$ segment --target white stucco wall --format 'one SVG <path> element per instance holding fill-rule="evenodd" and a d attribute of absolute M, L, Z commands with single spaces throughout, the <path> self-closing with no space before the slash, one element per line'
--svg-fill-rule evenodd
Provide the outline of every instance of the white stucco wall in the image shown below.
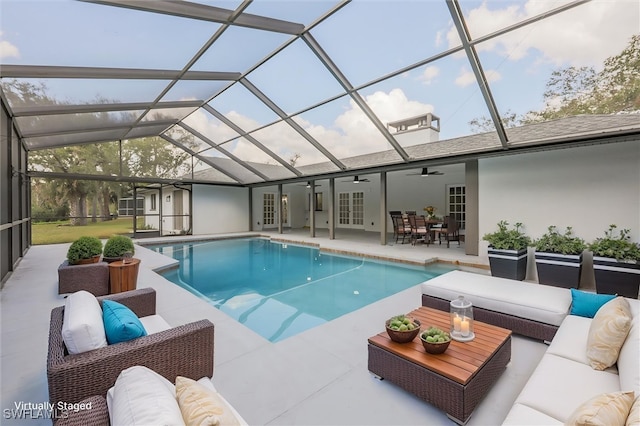
<path fill-rule="evenodd" d="M 567 226 L 572 226 L 575 234 L 589 242 L 603 234 L 610 224 L 616 224 L 620 228 L 629 228 L 633 241 L 640 241 L 640 142 L 628 142 L 505 156 L 479 160 L 479 236 L 495 231 L 498 220 L 504 219 L 511 223 L 522 222 L 528 235 L 534 238 L 541 236 L 549 225 L 557 225 L 562 231 Z M 481 253 L 486 254 L 487 242 L 481 241 Z"/>
<path fill-rule="evenodd" d="M 193 185 L 193 235 L 226 233 L 229 232 L 244 232 L 249 230 L 249 213 L 248 188 L 242 188 L 221 186 Z"/>

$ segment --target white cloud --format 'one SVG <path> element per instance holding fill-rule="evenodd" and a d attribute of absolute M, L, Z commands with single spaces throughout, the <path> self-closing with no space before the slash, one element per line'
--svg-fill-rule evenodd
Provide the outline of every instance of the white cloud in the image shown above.
<path fill-rule="evenodd" d="M 627 44 L 631 35 L 637 33 L 640 4 L 635 0 L 594 0 L 524 27 L 476 46 L 478 51 L 491 51 L 516 61 L 533 54 L 537 61 L 550 62 L 556 66 L 573 65 L 601 65 L 604 59 L 621 51 Z M 553 2 L 537 0 L 529 0 L 521 7 L 514 5 L 490 10 L 485 2 L 465 15 L 472 36 L 485 35 L 503 27 L 537 15 L 569 1 Z M 455 45 L 458 39 L 456 29 L 452 26 L 447 34 L 447 40 L 450 47 Z"/>
<path fill-rule="evenodd" d="M 438 67 L 434 66 L 427 66 L 422 73 L 419 78 L 424 84 L 429 85 L 432 83 L 433 79 L 439 75 L 440 71 Z"/>
<path fill-rule="evenodd" d="M 475 74 L 471 71 L 467 69 L 462 68 L 458 76 L 455 80 L 455 84 L 460 87 L 465 87 L 472 84 L 476 82 Z M 498 71 L 494 70 L 484 70 L 485 76 L 488 82 L 494 82 L 500 80 L 502 77 Z"/>
<path fill-rule="evenodd" d="M 16 46 L 5 40 L 0 40 L 0 59 L 12 57 L 19 57 L 20 55 L 19 50 Z M 0 37 L 2 37 L 4 33 L 0 32 Z"/>
<path fill-rule="evenodd" d="M 465 87 L 470 85 L 476 82 L 475 74 L 471 71 L 463 69 L 455 80 L 455 84 L 460 87 Z"/>

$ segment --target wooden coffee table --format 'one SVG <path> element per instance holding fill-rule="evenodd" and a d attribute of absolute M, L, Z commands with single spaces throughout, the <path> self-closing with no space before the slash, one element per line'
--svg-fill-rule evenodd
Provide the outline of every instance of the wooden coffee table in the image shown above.
<path fill-rule="evenodd" d="M 368 370 L 382 379 L 386 379 L 446 412 L 451 419 L 460 424 L 466 423 L 476 407 L 505 369 L 511 357 L 511 331 L 474 320 L 475 339 L 470 342 L 458 342 L 454 340 L 443 354 L 433 355 L 426 352 L 418 335 L 411 343 L 397 343 L 392 341 L 384 331 L 368 339 Z M 421 332 L 433 325 L 446 331 L 450 330 L 449 313 L 422 306 L 407 315 L 421 321 Z"/>

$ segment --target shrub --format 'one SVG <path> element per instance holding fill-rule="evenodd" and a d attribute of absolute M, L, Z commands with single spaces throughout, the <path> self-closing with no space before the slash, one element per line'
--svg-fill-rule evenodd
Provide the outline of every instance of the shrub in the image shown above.
<path fill-rule="evenodd" d="M 580 255 L 586 248 L 586 244 L 584 240 L 573 235 L 573 231 L 571 227 L 567 227 L 563 234 L 559 233 L 556 226 L 548 226 L 548 232 L 538 239 L 533 242 L 533 245 L 538 252 L 543 252 L 570 255 Z"/>
<path fill-rule="evenodd" d="M 605 236 L 598 238 L 587 247 L 592 251 L 594 256 L 613 258 L 619 261 L 640 261 L 640 246 L 630 240 L 629 229 L 621 229 L 617 235 L 615 235 L 616 225 L 612 224 L 606 232 L 605 230 Z"/>
<path fill-rule="evenodd" d="M 488 241 L 491 248 L 502 250 L 520 250 L 528 247 L 531 242 L 530 238 L 523 233 L 522 229 L 522 223 L 516 223 L 512 229 L 508 229 L 509 223 L 504 220 L 497 223 L 498 231 L 484 235 L 483 240 Z"/>
<path fill-rule="evenodd" d="M 121 235 L 116 235 L 109 238 L 106 242 L 104 248 L 104 257 L 122 257 L 125 253 L 129 252 L 133 254 L 135 250 L 133 242 L 129 237 Z"/>
<path fill-rule="evenodd" d="M 70 245 L 67 254 L 67 258 L 70 264 L 75 264 L 81 259 L 89 259 L 95 256 L 102 254 L 102 241 L 96 237 L 86 236 L 81 236 Z"/>

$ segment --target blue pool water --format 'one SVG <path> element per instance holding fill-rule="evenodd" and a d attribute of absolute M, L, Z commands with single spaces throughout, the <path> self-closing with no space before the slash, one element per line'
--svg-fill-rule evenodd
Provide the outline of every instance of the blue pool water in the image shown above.
<path fill-rule="evenodd" d="M 274 242 L 264 239 L 257 238 L 169 244 L 149 248 L 180 261 L 180 266 L 163 274 L 167 279 L 205 299 L 218 308 L 272 342 L 281 340 L 331 320 L 453 269 L 441 266 L 414 267 L 353 257 L 331 255 L 309 247 Z"/>

